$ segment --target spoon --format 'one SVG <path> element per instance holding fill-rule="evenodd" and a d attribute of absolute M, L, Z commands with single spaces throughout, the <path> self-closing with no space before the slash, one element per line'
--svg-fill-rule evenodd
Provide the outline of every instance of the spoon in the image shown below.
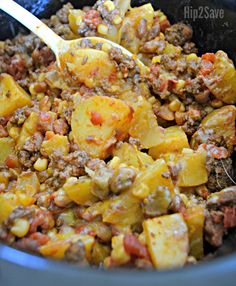
<path fill-rule="evenodd" d="M 90 88 L 96 87 L 108 82 L 115 78 L 117 73 L 115 63 L 110 60 L 108 53 L 111 48 L 119 48 L 123 55 L 135 60 L 136 65 L 140 68 L 140 73 L 143 74 L 147 72 L 147 67 L 130 52 L 121 46 L 104 38 L 96 37 L 87 37 L 69 41 L 63 39 L 54 32 L 35 16 L 12 0 L 0 0 L 0 8 L 17 20 L 40 38 L 55 54 L 58 65 L 66 80 L 73 84 L 83 83 Z M 97 44 L 102 45 L 102 50 L 98 50 L 94 48 Z M 84 46 L 85 43 L 89 43 L 89 48 Z"/>

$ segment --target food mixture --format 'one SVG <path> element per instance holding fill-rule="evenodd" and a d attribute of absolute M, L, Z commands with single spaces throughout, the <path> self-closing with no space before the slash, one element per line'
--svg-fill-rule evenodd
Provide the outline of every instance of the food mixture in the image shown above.
<path fill-rule="evenodd" d="M 0 43 L 0 240 L 14 247 L 50 258 L 67 261 L 80 265 L 94 265 L 107 268 L 117 267 L 166 269 L 192 264 L 205 258 L 209 249 L 214 250 L 222 245 L 224 236 L 232 228 L 236 227 L 236 191 L 233 162 L 236 140 L 235 134 L 236 100 L 236 71 L 233 63 L 223 51 L 198 56 L 195 44 L 191 42 L 192 28 L 183 23 L 171 24 L 163 12 L 154 10 L 150 3 L 131 9 L 129 0 L 100 0 L 92 7 L 85 7 L 81 10 L 75 9 L 68 3 L 45 23 L 66 40 L 97 35 L 118 43 L 133 53 L 133 58 L 126 56 L 117 48 L 113 48 L 108 44 L 95 44 L 88 40 L 83 40 L 80 49 L 82 60 L 78 60 L 79 82 L 71 85 L 57 66 L 54 54 L 35 35 L 22 33 L 12 39 Z M 137 66 L 137 59 L 141 60 L 146 67 Z M 74 67 L 67 65 L 68 71 Z"/>

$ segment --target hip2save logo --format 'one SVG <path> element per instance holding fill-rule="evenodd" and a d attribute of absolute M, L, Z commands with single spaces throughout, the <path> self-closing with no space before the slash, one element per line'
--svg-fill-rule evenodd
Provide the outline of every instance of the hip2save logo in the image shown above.
<path fill-rule="evenodd" d="M 213 19 L 223 19 L 224 17 L 224 10 L 222 9 L 215 9 L 211 8 L 208 6 L 199 6 L 198 8 L 194 8 L 190 5 L 186 5 L 185 7 L 184 5 L 184 18 L 187 19 L 191 19 L 194 21 L 200 19 L 206 19 L 204 20 Z"/>

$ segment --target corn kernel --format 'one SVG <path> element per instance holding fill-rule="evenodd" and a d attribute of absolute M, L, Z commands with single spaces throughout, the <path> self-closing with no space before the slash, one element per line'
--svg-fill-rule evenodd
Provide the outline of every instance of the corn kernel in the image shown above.
<path fill-rule="evenodd" d="M 10 231 L 11 231 L 12 234 L 16 236 L 21 238 L 22 237 L 23 237 L 28 233 L 30 225 L 28 221 L 28 220 L 20 218 L 14 221 L 14 224 Z"/>
<path fill-rule="evenodd" d="M 185 111 L 185 107 L 184 104 L 181 103 L 181 106 L 179 110 L 180 112 L 184 112 Z"/>
<path fill-rule="evenodd" d="M 104 3 L 104 7 L 110 12 L 114 10 L 115 8 L 115 6 L 113 2 L 109 0 L 105 2 Z"/>
<path fill-rule="evenodd" d="M 221 100 L 215 99 L 211 101 L 211 106 L 215 108 L 219 108 L 223 106 L 223 102 Z"/>
<path fill-rule="evenodd" d="M 140 242 L 144 245 L 148 244 L 147 243 L 146 236 L 145 232 L 142 232 L 139 236 L 138 238 Z"/>
<path fill-rule="evenodd" d="M 120 168 L 126 168 L 127 166 L 127 164 L 123 163 L 121 163 L 120 166 Z"/>
<path fill-rule="evenodd" d="M 183 148 L 182 153 L 185 154 L 193 154 L 194 151 L 192 149 L 188 148 Z"/>
<path fill-rule="evenodd" d="M 111 48 L 111 45 L 107 43 L 104 43 L 102 46 L 102 51 L 107 52 L 109 52 Z"/>
<path fill-rule="evenodd" d="M 45 96 L 45 94 L 41 92 L 42 93 L 38 93 L 37 96 L 37 100 L 40 100 L 44 98 Z"/>
<path fill-rule="evenodd" d="M 174 112 L 178 111 L 179 110 L 181 106 L 181 102 L 177 99 L 173 100 L 169 105 L 169 109 Z"/>
<path fill-rule="evenodd" d="M 34 88 L 34 84 L 31 84 L 29 87 L 29 91 L 32 96 L 33 94 L 33 96 L 37 94 Z"/>
<path fill-rule="evenodd" d="M 6 173 L 3 172 L 5 171 L 1 172 L 0 173 L 0 184 L 5 184 L 7 186 L 9 182 L 9 178 L 6 174 Z"/>
<path fill-rule="evenodd" d="M 38 158 L 34 165 L 34 169 L 41 172 L 42 171 L 46 170 L 48 165 L 48 161 L 49 160 L 45 159 Z"/>
<path fill-rule="evenodd" d="M 165 39 L 165 35 L 161 32 L 159 36 L 160 38 L 160 39 L 164 40 Z"/>
<path fill-rule="evenodd" d="M 54 238 L 57 234 L 57 229 L 55 228 L 51 229 L 47 232 L 47 234 L 48 236 L 52 238 Z"/>
<path fill-rule="evenodd" d="M 75 177 L 70 177 L 66 180 L 66 184 L 73 184 L 77 183 L 78 179 Z"/>
<path fill-rule="evenodd" d="M 150 191 L 148 186 L 145 184 L 141 183 L 139 187 L 139 188 L 133 190 L 133 195 L 141 199 L 142 199 L 146 198 L 149 194 Z"/>
<path fill-rule="evenodd" d="M 160 63 L 161 61 L 161 56 L 155 56 L 154 58 L 153 56 L 152 63 L 156 64 L 154 63 Z"/>
<path fill-rule="evenodd" d="M 148 101 L 151 105 L 152 104 L 156 103 L 157 99 L 153 96 L 149 98 Z"/>
<path fill-rule="evenodd" d="M 46 191 L 46 185 L 45 184 L 41 184 L 40 187 L 40 192 L 42 192 Z"/>
<path fill-rule="evenodd" d="M 207 113 L 208 114 L 214 110 L 211 106 L 206 106 L 204 109 Z"/>
<path fill-rule="evenodd" d="M 117 15 L 117 16 L 114 17 L 113 22 L 115 25 L 119 25 L 122 21 L 122 18 L 121 17 Z"/>
<path fill-rule="evenodd" d="M 97 29 L 98 33 L 100 33 L 102 35 L 107 35 L 108 33 L 108 26 L 103 24 L 99 24 Z"/>
<path fill-rule="evenodd" d="M 178 90 L 182 89 L 185 85 L 185 81 L 183 80 L 178 80 L 178 81 L 176 85 L 176 90 Z"/>
<path fill-rule="evenodd" d="M 9 131 L 9 133 L 10 137 L 11 137 L 15 140 L 17 140 L 20 134 L 20 128 L 16 127 L 11 127 Z"/>
<path fill-rule="evenodd" d="M 109 167 L 113 169 L 115 169 L 119 167 L 120 163 L 120 158 L 116 156 L 115 155 L 109 163 Z"/>
<path fill-rule="evenodd" d="M 187 196 L 185 194 L 181 193 L 179 194 L 182 200 L 186 206 L 187 206 L 189 202 Z"/>
<path fill-rule="evenodd" d="M 47 235 L 51 238 L 52 238 L 56 237 L 57 233 L 57 229 L 55 228 L 52 229 L 47 232 Z"/>
<path fill-rule="evenodd" d="M 159 19 L 159 23 L 160 23 L 166 20 L 167 19 L 166 15 L 162 14 Z"/>
<path fill-rule="evenodd" d="M 187 54 L 186 59 L 190 61 L 190 60 L 194 60 L 198 58 L 198 56 L 196 54 L 192 53 L 188 55 Z"/>

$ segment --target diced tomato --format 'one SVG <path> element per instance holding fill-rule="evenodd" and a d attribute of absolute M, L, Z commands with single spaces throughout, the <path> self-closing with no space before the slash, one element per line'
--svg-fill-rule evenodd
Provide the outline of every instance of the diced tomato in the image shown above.
<path fill-rule="evenodd" d="M 43 122 L 50 122 L 51 121 L 51 117 L 49 113 L 45 111 L 41 111 L 40 114 L 39 120 Z"/>
<path fill-rule="evenodd" d="M 109 76 L 109 82 L 111 82 L 111 83 L 115 81 L 117 78 L 117 72 L 116 71 L 112 72 Z"/>
<path fill-rule="evenodd" d="M 168 90 L 170 91 L 174 91 L 172 90 L 176 88 L 177 80 L 173 79 L 168 79 Z"/>
<path fill-rule="evenodd" d="M 36 233 L 32 233 L 29 237 L 29 239 L 31 239 L 37 241 L 38 245 L 40 245 L 40 246 L 45 244 L 51 239 L 48 236 L 39 232 L 34 232 Z"/>
<path fill-rule="evenodd" d="M 100 113 L 95 111 L 92 111 L 91 113 L 91 117 L 90 119 L 93 125 L 101 125 L 103 123 L 103 119 Z"/>
<path fill-rule="evenodd" d="M 136 236 L 127 234 L 124 238 L 124 247 L 126 252 L 131 255 L 135 256 L 139 258 L 143 258 L 148 260 L 150 259 L 148 251 L 146 246 L 145 246 L 140 242 Z"/>
<path fill-rule="evenodd" d="M 168 87 L 168 80 L 165 79 L 160 77 L 159 79 L 160 81 L 159 91 L 162 92 Z"/>
<path fill-rule="evenodd" d="M 19 163 L 17 157 L 13 155 L 9 155 L 6 159 L 5 161 L 5 165 L 9 168 L 15 168 L 19 166 Z"/>
<path fill-rule="evenodd" d="M 215 54 L 213 53 L 207 53 L 203 55 L 202 54 L 202 58 L 201 56 L 202 60 L 204 60 L 209 61 L 213 63 L 214 63 L 215 59 Z"/>
<path fill-rule="evenodd" d="M 201 64 L 200 73 L 204 76 L 208 75 L 213 69 L 213 63 L 210 61 L 204 60 L 204 58 L 201 62 Z"/>
<path fill-rule="evenodd" d="M 52 131 L 46 131 L 45 135 L 46 139 L 47 140 L 48 140 L 52 139 L 55 135 L 56 134 Z"/>
<path fill-rule="evenodd" d="M 166 29 L 170 27 L 170 23 L 168 19 L 166 19 L 160 23 L 160 27 L 162 32 L 165 32 Z"/>
<path fill-rule="evenodd" d="M 218 147 L 213 144 L 205 144 L 205 143 L 200 146 L 207 151 L 211 157 L 212 157 L 216 159 L 224 159 L 228 157 L 229 155 L 228 150 L 226 148 L 222 147 Z"/>

